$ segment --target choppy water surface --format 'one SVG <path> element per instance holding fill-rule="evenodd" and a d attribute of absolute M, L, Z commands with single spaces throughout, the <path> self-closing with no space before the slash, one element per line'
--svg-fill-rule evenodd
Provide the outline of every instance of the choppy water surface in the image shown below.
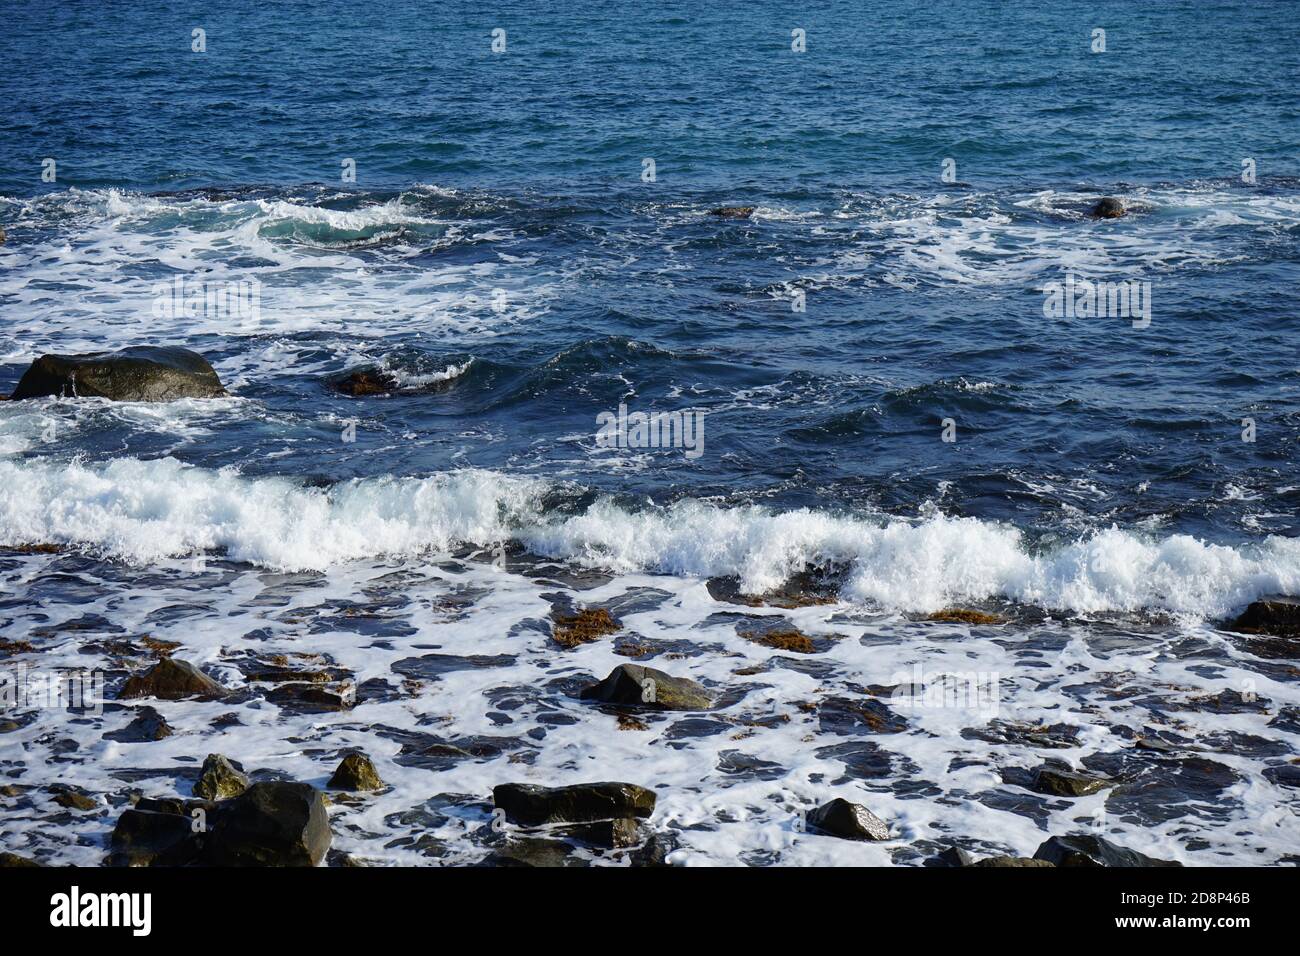
<path fill-rule="evenodd" d="M 137 713 L 131 701 L 83 719 L 52 709 L 11 709 L 0 721 L 0 849 L 94 865 L 128 792 L 187 794 L 205 754 L 219 751 L 260 772 L 324 783 L 344 750 L 365 748 L 392 789 L 331 809 L 338 849 L 377 863 L 477 862 L 495 848 L 486 799 L 494 783 L 627 779 L 659 790 L 653 829 L 676 834 L 679 863 L 917 863 L 948 844 L 1028 856 L 1046 836 L 1086 829 L 1151 855 L 1201 865 L 1296 860 L 1296 667 L 1219 626 L 1256 596 L 1300 592 L 1296 269 L 1300 251 L 1298 29 L 1283 3 L 969 7 L 867 3 L 795 17 L 771 4 L 624 12 L 405 6 L 345 16 L 308 5 L 9 8 L 0 42 L 9 111 L 0 125 L 0 393 L 40 354 L 172 343 L 207 355 L 232 397 L 155 405 L 52 398 L 0 405 L 0 647 L 4 668 L 103 668 L 110 690 L 150 661 L 149 634 L 239 691 L 228 702 L 151 702 L 177 732 L 157 742 L 114 740 Z M 629 660 L 700 681 L 725 693 L 715 712 L 626 715 L 577 699 L 579 688 Z M 248 673 L 270 658 L 343 668 L 359 692 L 354 709 L 310 714 L 272 702 Z M 1109 317 L 1045 318 L 1043 286 L 1066 277 L 1150 283 L 1150 325 Z M 619 410 L 703 412 L 700 449 L 601 447 L 597 421 Z M 799 832 L 798 814 L 837 795 L 865 804 L 894 827 L 895 840 L 865 846 Z M 835 573 L 835 601 L 797 609 L 729 603 L 718 578 L 756 596 L 812 566 Z M 1020 773 L 1051 759 L 1112 777 L 1118 786 L 1078 799 L 1032 793 Z M 257 288 L 256 312 L 168 311 L 158 297 L 177 284 Z M 553 642 L 551 615 L 581 606 L 609 607 L 623 631 L 572 651 Z M 995 700 L 918 704 L 890 696 L 884 685 L 942 683 L 944 674 L 976 675 Z M 359 367 L 392 376 L 390 395 L 351 399 L 328 384 Z M 998 612 L 1008 623 L 984 627 L 921 620 L 952 605 Z M 792 625 L 813 639 L 814 654 L 780 652 L 751 637 Z M 47 788 L 63 783 L 96 795 L 94 812 L 57 807 Z M 1131 215 L 1097 222 L 1084 212 L 1102 194 L 1122 197 Z M 718 219 L 712 207 L 753 204 L 751 219 Z M 1107 28 L 1107 53 L 1088 52 L 1092 28 Z M 207 53 L 189 52 L 191 28 L 207 29 Z M 807 29 L 808 52 L 789 51 L 793 27 Z M 58 159 L 58 181 L 40 181 L 45 156 Z"/>

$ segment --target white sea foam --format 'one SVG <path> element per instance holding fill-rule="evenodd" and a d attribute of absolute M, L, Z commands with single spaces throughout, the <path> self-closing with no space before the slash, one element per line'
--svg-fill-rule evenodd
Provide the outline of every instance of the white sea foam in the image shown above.
<path fill-rule="evenodd" d="M 1300 540 L 1272 536 L 1236 549 L 1182 535 L 1155 537 L 1115 528 L 1086 535 L 1060 547 L 1038 552 L 1015 526 L 932 512 L 918 519 L 838 515 L 807 509 L 779 512 L 754 506 L 723 507 L 686 499 L 666 508 L 633 511 L 601 499 L 576 516 L 546 513 L 541 502 L 553 486 L 542 480 L 466 469 L 422 478 L 360 479 L 317 490 L 283 478 L 249 478 L 232 469 L 211 471 L 168 460 L 117 459 L 105 466 L 47 461 L 0 461 L 0 541 L 7 543 L 68 543 L 134 562 L 150 562 L 209 549 L 224 550 L 233 559 L 282 570 L 323 569 L 363 558 L 443 552 L 458 545 L 517 540 L 536 552 L 618 572 L 654 571 L 694 577 L 735 574 L 751 594 L 775 587 L 810 563 L 838 563 L 849 569 L 844 598 L 905 610 L 934 610 L 956 602 L 1002 597 L 1046 607 L 1086 612 L 1163 610 L 1194 618 L 1224 615 L 1263 593 L 1300 591 Z"/>
<path fill-rule="evenodd" d="M 527 257 L 430 267 L 418 259 L 431 250 L 469 240 L 510 246 L 509 235 L 494 229 L 466 236 L 467 223 L 436 220 L 400 198 L 347 211 L 287 200 L 218 199 L 70 189 L 29 199 L 0 199 L 6 219 L 15 226 L 55 231 L 36 241 L 5 247 L 0 292 L 15 347 L 0 356 L 3 362 L 29 361 L 39 350 L 88 351 L 138 343 L 142 328 L 161 339 L 188 339 L 200 335 L 248 336 L 309 331 L 347 331 L 353 336 L 396 336 L 412 332 L 466 337 L 489 335 L 538 313 L 552 293 L 550 277 L 538 274 Z M 255 281 L 261 285 L 257 318 L 235 321 L 225 315 L 184 315 L 171 320 L 153 315 L 156 285 L 181 273 L 208 282 Z M 141 262 L 158 264 L 157 273 L 141 273 Z"/>

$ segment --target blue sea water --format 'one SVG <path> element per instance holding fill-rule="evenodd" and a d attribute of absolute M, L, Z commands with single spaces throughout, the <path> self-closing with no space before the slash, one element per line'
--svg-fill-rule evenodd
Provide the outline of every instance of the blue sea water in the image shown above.
<path fill-rule="evenodd" d="M 8 3 L 0 13 L 0 228 L 0 393 L 9 392 L 36 356 L 150 344 L 187 346 L 211 360 L 233 397 L 160 406 L 54 399 L 0 404 L 0 545 L 66 544 L 62 555 L 9 557 L 2 626 L 19 634 L 93 613 L 101 626 L 198 632 L 214 667 L 236 636 L 270 626 L 245 586 L 301 572 L 337 598 L 363 586 L 362 566 L 408 575 L 457 550 L 504 547 L 684 596 L 710 576 L 736 576 L 745 592 L 764 592 L 810 564 L 846 571 L 839 614 L 869 614 L 905 648 L 914 637 L 901 615 L 963 604 L 1028 606 L 1053 615 L 1171 615 L 1198 634 L 1262 594 L 1300 591 L 1300 332 L 1300 29 L 1289 2 L 832 2 L 801 8 L 765 1 L 740 4 L 486 3 Z M 701 448 L 607 448 L 597 438 L 601 414 L 702 412 Z M 1067 279 L 1145 284 L 1149 317 L 1047 315 L 1044 288 Z M 255 314 L 159 308 L 180 287 L 257 288 Z M 504 634 L 536 612 L 515 586 L 474 580 L 491 598 L 471 631 Z M 645 630 L 718 626 L 711 607 L 682 596 L 679 622 L 648 609 Z M 330 384 L 360 368 L 392 377 L 389 395 L 350 398 Z M 202 615 L 164 613 L 194 597 L 185 570 L 196 556 L 223 570 L 202 582 Z M 695 847 L 705 858 L 760 852 L 741 838 Z M 1120 197 L 1130 214 L 1098 221 L 1085 213 L 1100 196 Z M 1237 861 L 1254 851 L 1226 837 L 1215 852 Z M 1032 852 L 1031 840 L 1013 826 L 1001 846 Z M 1181 678 L 1198 687 L 1197 664 L 1172 654 Z M 722 205 L 755 206 L 749 219 L 710 215 Z M 1276 796 L 1252 790 L 1232 819 Z M 1230 668 L 1201 689 L 1240 684 Z M 1294 682 L 1271 688 L 1279 703 L 1295 697 Z M 1296 849 L 1266 838 L 1271 860 Z M 800 622 L 843 631 L 844 618 Z"/>

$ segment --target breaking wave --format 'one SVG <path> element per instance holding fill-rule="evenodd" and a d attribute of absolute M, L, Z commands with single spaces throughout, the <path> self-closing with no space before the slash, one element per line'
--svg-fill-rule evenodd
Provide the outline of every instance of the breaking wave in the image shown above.
<path fill-rule="evenodd" d="M 1160 610 L 1202 619 L 1224 615 L 1265 593 L 1300 591 L 1300 540 L 1273 536 L 1241 548 L 1208 543 L 1187 535 L 1153 537 L 1114 527 L 1041 550 L 1019 529 L 1009 524 L 929 513 L 913 520 L 881 515 L 839 515 L 807 508 L 780 512 L 755 506 L 726 507 L 690 500 L 635 511 L 604 497 L 571 514 L 547 505 L 567 489 L 544 480 L 469 469 L 416 478 L 367 478 L 316 489 L 283 477 L 245 478 L 236 469 L 208 470 L 169 459 L 119 459 L 103 465 L 0 461 L 0 542 L 69 544 L 130 562 L 146 563 L 215 549 L 232 559 L 279 570 L 324 569 L 350 560 L 444 552 L 458 546 L 517 541 L 535 553 L 620 572 L 650 571 L 688 576 L 736 575 L 749 594 L 772 589 L 809 564 L 845 567 L 844 599 L 908 611 L 934 610 L 956 602 L 1004 598 L 1041 607 L 1085 612 Z"/>

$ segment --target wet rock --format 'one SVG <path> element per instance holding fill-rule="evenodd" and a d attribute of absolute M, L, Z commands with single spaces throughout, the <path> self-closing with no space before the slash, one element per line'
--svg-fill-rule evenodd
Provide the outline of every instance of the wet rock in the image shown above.
<path fill-rule="evenodd" d="M 1265 778 L 1276 785 L 1292 788 L 1300 788 L 1300 765 L 1292 764 L 1284 764 L 1266 768 L 1262 773 Z"/>
<path fill-rule="evenodd" d="M 1229 630 L 1250 634 L 1264 634 L 1287 638 L 1300 638 L 1300 598 L 1285 596 L 1277 596 L 1253 602 L 1235 619 L 1227 626 Z M 1300 643 L 1295 647 L 1300 653 Z"/>
<path fill-rule="evenodd" d="M 609 611 L 603 608 L 585 608 L 571 615 L 556 614 L 553 618 L 553 639 L 567 650 L 598 640 L 602 637 L 620 630 L 621 626 L 612 616 Z"/>
<path fill-rule="evenodd" d="M 925 616 L 924 620 L 934 622 L 961 623 L 974 626 L 1005 624 L 1006 619 L 998 615 L 971 609 L 959 608 L 952 608 L 938 611 Z"/>
<path fill-rule="evenodd" d="M 514 665 L 516 658 L 512 655 L 457 655 L 436 653 L 402 659 L 392 664 L 391 669 L 396 673 L 404 677 L 421 680 L 435 680 L 444 674 L 462 670 L 503 667 Z"/>
<path fill-rule="evenodd" d="M 206 810 L 199 806 L 193 808 L 202 812 L 192 816 L 181 801 L 154 801 L 140 800 L 136 806 L 122 812 L 111 835 L 108 862 L 109 866 L 183 866 L 199 862 L 203 846 L 202 827 Z"/>
<path fill-rule="evenodd" d="M 3 244 L 7 239 L 6 233 L 3 228 L 0 228 L 0 244 Z"/>
<path fill-rule="evenodd" d="M 778 650 L 804 654 L 812 654 L 818 652 L 814 643 L 808 636 L 795 629 L 782 629 L 769 631 L 765 633 L 755 632 L 743 632 L 740 636 L 749 641 Z"/>
<path fill-rule="evenodd" d="M 743 219 L 749 218 L 755 210 L 755 206 L 723 206 L 710 210 L 710 215 L 726 218 Z"/>
<path fill-rule="evenodd" d="M 245 792 L 251 783 L 240 765 L 219 754 L 209 754 L 202 766 L 200 776 L 193 789 L 194 795 L 207 800 L 219 800 L 237 796 Z"/>
<path fill-rule="evenodd" d="M 960 733 L 963 738 L 980 740 L 991 743 L 1029 746 L 1048 749 L 1068 749 L 1076 746 L 1081 727 L 1062 723 L 1048 725 L 1015 723 L 994 718 L 983 728 L 966 728 Z"/>
<path fill-rule="evenodd" d="M 65 356 L 48 354 L 37 359 L 22 376 L 10 399 L 18 400 L 47 396 L 80 397 L 99 397 L 119 401 L 158 402 L 189 398 L 216 398 L 227 394 L 214 370 L 201 355 L 183 348 L 140 346 L 116 352 Z"/>
<path fill-rule="evenodd" d="M 126 727 L 104 734 L 104 739 L 125 743 L 133 743 L 157 741 L 173 735 L 173 729 L 158 711 L 148 706 L 142 706 L 136 709 L 134 717 Z"/>
<path fill-rule="evenodd" d="M 0 851 L 0 868 L 38 868 L 44 865 L 29 858 L 25 857 L 9 852 Z M 0 232 L 0 241 L 2 241 L 2 232 Z"/>
<path fill-rule="evenodd" d="M 227 692 L 225 687 L 188 662 L 169 657 L 163 659 L 143 673 L 135 674 L 128 678 L 119 694 L 119 699 L 150 697 L 169 700 L 177 700 L 192 697 L 224 697 Z"/>
<path fill-rule="evenodd" d="M 951 846 L 926 862 L 926 866 L 939 867 L 963 867 L 972 865 L 973 859 L 968 852 L 958 846 Z"/>
<path fill-rule="evenodd" d="M 624 817 L 610 820 L 603 820 L 558 828 L 557 832 L 566 837 L 593 846 L 608 849 L 615 849 L 632 847 L 639 843 L 641 835 L 638 823 L 634 818 Z"/>
<path fill-rule="evenodd" d="M 619 714 L 617 717 L 617 728 L 621 731 L 646 731 L 650 728 L 645 722 L 630 714 Z"/>
<path fill-rule="evenodd" d="M 1104 197 L 1095 203 L 1088 211 L 1088 215 L 1093 218 L 1119 218 L 1125 215 L 1127 211 L 1121 201 L 1113 197 Z"/>
<path fill-rule="evenodd" d="M 856 699 L 843 697 L 830 697 L 800 709 L 809 709 L 817 714 L 821 731 L 842 736 L 864 733 L 894 734 L 907 730 L 907 720 L 877 699 L 871 698 Z"/>
<path fill-rule="evenodd" d="M 1217 693 L 1195 697 L 1170 705 L 1170 709 L 1198 711 L 1210 713 L 1228 714 L 1239 713 L 1268 713 L 1272 704 L 1271 700 L 1249 691 L 1243 693 L 1229 688 Z"/>
<path fill-rule="evenodd" d="M 1040 793 L 1068 797 L 1080 797 L 1095 793 L 1113 785 L 1112 781 L 1099 777 L 1058 768 L 1044 766 L 1033 771 L 1030 789 Z"/>
<path fill-rule="evenodd" d="M 338 686 L 326 686 L 314 683 L 284 683 L 273 688 L 265 694 L 266 700 L 288 710 L 299 713 L 320 713 L 347 710 L 355 704 L 355 691 L 350 685 Z"/>
<path fill-rule="evenodd" d="M 974 867 L 987 868 L 1024 868 L 1055 867 L 1055 863 L 1040 859 L 1008 856 L 1003 855 L 985 858 L 970 864 Z"/>
<path fill-rule="evenodd" d="M 100 807 L 99 801 L 88 795 L 70 788 L 57 785 L 50 790 L 56 794 L 53 799 L 55 803 L 65 808 L 83 811 L 91 811 Z"/>
<path fill-rule="evenodd" d="M 582 865 L 581 861 L 574 860 L 574 846 L 562 840 L 525 837 L 511 839 L 484 858 L 479 865 L 487 867 L 509 867 L 554 868 Z"/>
<path fill-rule="evenodd" d="M 668 860 L 669 855 L 680 848 L 679 842 L 675 834 L 668 832 L 651 834 L 642 846 L 632 851 L 628 855 L 629 862 L 632 866 L 641 867 L 663 867 L 672 865 Z"/>
<path fill-rule="evenodd" d="M 1085 833 L 1062 837 L 1052 837 L 1040 845 L 1034 855 L 1034 859 L 1043 860 L 1062 867 L 1168 867 L 1181 866 L 1180 863 L 1152 858 L 1140 853 L 1120 847 L 1102 838 Z"/>
<path fill-rule="evenodd" d="M 753 780 L 773 780 L 783 778 L 788 772 L 784 766 L 777 762 L 764 760 L 756 756 L 736 750 L 729 750 L 718 753 L 717 769 L 725 775 Z"/>
<path fill-rule="evenodd" d="M 622 664 L 615 668 L 605 679 L 582 690 L 580 696 L 584 699 L 629 706 L 641 706 L 665 710 L 707 710 L 714 705 L 714 695 L 702 685 L 692 680 L 674 677 L 663 672 L 636 664 Z"/>
<path fill-rule="evenodd" d="M 656 793 L 646 788 L 622 782 L 602 782 L 552 788 L 528 784 L 502 784 L 493 789 L 494 806 L 504 810 L 509 821 L 524 826 L 538 826 L 554 823 L 577 823 L 630 818 L 647 818 L 652 814 L 656 800 Z"/>
<path fill-rule="evenodd" d="M 355 397 L 389 394 L 397 390 L 399 385 L 396 379 L 390 374 L 368 369 L 354 370 L 343 377 L 330 382 L 329 386 L 332 390 Z"/>
<path fill-rule="evenodd" d="M 142 799 L 121 814 L 110 839 L 110 866 L 305 866 L 318 864 L 328 849 L 331 837 L 324 801 L 320 794 L 307 784 L 282 782 L 256 783 L 241 795 L 222 802 Z"/>
<path fill-rule="evenodd" d="M 711 597 L 716 601 L 753 607 L 767 606 L 790 609 L 836 603 L 844 575 L 844 568 L 810 566 L 791 576 L 777 588 L 758 595 L 749 594 L 741 592 L 740 579 L 732 575 L 707 579 L 706 586 Z"/>
<path fill-rule="evenodd" d="M 222 806 L 210 821 L 212 826 L 205 848 L 205 859 L 216 866 L 316 866 L 321 862 L 329 848 L 332 837 L 323 795 L 308 784 L 292 782 L 260 782 Z"/>
<path fill-rule="evenodd" d="M 371 759 L 365 753 L 353 752 L 344 757 L 328 783 L 330 789 L 353 791 L 374 791 L 382 789 L 384 785 Z"/>
<path fill-rule="evenodd" d="M 846 839 L 864 841 L 884 841 L 890 838 L 888 825 L 862 806 L 837 797 L 807 814 L 806 821 L 809 828 L 828 835 Z"/>

